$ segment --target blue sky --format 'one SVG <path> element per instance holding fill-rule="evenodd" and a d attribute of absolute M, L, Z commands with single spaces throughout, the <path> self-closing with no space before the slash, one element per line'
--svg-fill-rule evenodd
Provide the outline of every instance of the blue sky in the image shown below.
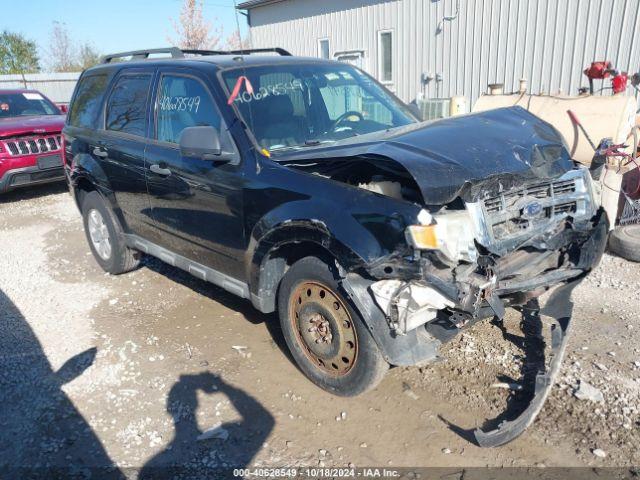
<path fill-rule="evenodd" d="M 0 17 L 0 29 L 18 32 L 35 41 L 38 45 L 41 57 L 41 64 L 46 64 L 44 56 L 53 21 L 64 22 L 73 40 L 80 43 L 89 42 L 101 53 L 106 53 L 146 48 L 156 48 L 168 45 L 167 36 L 175 36 L 170 19 L 178 19 L 183 0 L 2 0 L 2 9 L 3 13 Z M 233 0 L 204 0 L 204 14 L 206 19 L 213 22 L 216 18 L 223 28 L 225 38 L 236 30 L 236 23 Z M 240 14 L 239 20 L 243 36 L 246 31 L 246 18 Z"/>

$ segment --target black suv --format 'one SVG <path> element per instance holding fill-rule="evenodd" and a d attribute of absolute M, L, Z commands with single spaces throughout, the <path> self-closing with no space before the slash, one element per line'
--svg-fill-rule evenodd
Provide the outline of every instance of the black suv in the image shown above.
<path fill-rule="evenodd" d="M 598 205 L 589 171 L 574 165 L 558 131 L 522 108 L 507 108 L 421 124 L 411 109 L 360 69 L 338 62 L 293 57 L 283 50 L 219 52 L 170 49 L 113 54 L 82 74 L 74 94 L 64 132 L 66 171 L 70 189 L 82 214 L 89 244 L 101 268 L 116 275 L 137 267 L 141 253 L 149 254 L 247 299 L 262 313 L 278 312 L 286 341 L 301 370 L 320 387 L 340 395 L 356 395 L 378 384 L 390 365 L 410 366 L 436 360 L 439 346 L 482 318 L 502 318 L 506 306 L 547 315 L 554 321 L 551 364 L 539 372 L 531 405 L 521 416 L 491 433 L 476 432 L 482 445 L 502 444 L 523 431 L 541 408 L 562 358 L 571 308 L 570 291 L 599 260 L 606 242 L 608 222 Z M 536 298 L 556 286 L 542 312 Z"/>

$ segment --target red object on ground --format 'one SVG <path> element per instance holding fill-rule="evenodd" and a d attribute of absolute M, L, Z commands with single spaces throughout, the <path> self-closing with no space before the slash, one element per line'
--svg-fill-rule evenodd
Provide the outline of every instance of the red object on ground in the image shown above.
<path fill-rule="evenodd" d="M 612 86 L 614 94 L 623 93 L 626 91 L 628 82 L 628 74 L 625 72 L 623 72 L 614 76 L 612 80 Z"/>
<path fill-rule="evenodd" d="M 10 90 L 0 90 L 0 155 L 0 193 L 19 187 L 62 180 L 64 175 L 62 164 L 61 131 L 65 122 L 65 116 L 55 104 L 39 92 L 25 89 L 14 89 Z"/>

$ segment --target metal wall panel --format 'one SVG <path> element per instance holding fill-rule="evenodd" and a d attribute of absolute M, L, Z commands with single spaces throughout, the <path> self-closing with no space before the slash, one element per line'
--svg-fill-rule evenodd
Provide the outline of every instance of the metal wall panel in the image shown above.
<path fill-rule="evenodd" d="M 42 73 L 19 75 L 0 75 L 0 89 L 25 89 L 23 88 L 38 90 L 54 102 L 65 103 L 69 102 L 78 79 L 81 72 L 71 72 L 69 73 Z"/>
<path fill-rule="evenodd" d="M 640 32 L 640 0 L 289 0 L 250 10 L 251 38 L 254 47 L 281 46 L 297 55 L 318 56 L 318 39 L 329 38 L 331 55 L 344 50 L 364 50 L 363 68 L 378 77 L 378 31 L 394 30 L 394 82 L 390 87 L 405 101 L 413 101 L 420 92 L 431 98 L 465 95 L 471 106 L 490 83 L 503 83 L 507 92 L 517 90 L 521 78 L 528 79 L 530 92 L 576 94 L 580 86 L 586 86 L 588 82 L 582 71 L 592 60 L 611 60 L 616 68 L 633 73 L 640 70 L 640 47 L 633 37 Z M 426 84 L 421 83 L 422 73 L 441 78 L 441 82 L 433 80 Z M 446 22 L 442 18 L 456 15 L 458 2 L 459 10 L 455 19 Z M 610 86 L 606 80 L 595 87 Z"/>

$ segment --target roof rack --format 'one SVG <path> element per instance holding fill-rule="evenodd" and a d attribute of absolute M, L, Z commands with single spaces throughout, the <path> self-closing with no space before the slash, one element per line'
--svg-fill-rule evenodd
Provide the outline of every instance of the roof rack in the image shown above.
<path fill-rule="evenodd" d="M 164 48 L 131 51 L 109 54 L 101 57 L 100 63 L 104 64 L 112 62 L 115 59 L 127 57 L 131 57 L 131 60 L 136 60 L 147 59 L 152 54 L 156 54 L 169 53 L 172 58 L 183 58 L 184 56 L 183 52 L 178 47 L 170 47 Z"/>
<path fill-rule="evenodd" d="M 171 58 L 185 58 L 185 54 L 192 55 L 249 55 L 255 53 L 273 52 L 283 56 L 292 56 L 292 54 L 286 50 L 281 48 L 269 48 L 245 49 L 225 51 L 213 50 L 189 49 L 182 49 L 174 47 L 131 51 L 109 54 L 101 57 L 100 62 L 102 64 L 111 63 L 113 60 L 127 57 L 131 57 L 131 60 L 143 60 L 148 59 L 151 54 L 170 54 Z"/>
<path fill-rule="evenodd" d="M 225 55 L 229 53 L 227 51 L 215 50 L 192 49 L 181 49 L 182 54 L 201 55 Z"/>
<path fill-rule="evenodd" d="M 247 49 L 235 50 L 224 52 L 228 54 L 243 55 L 248 55 L 254 53 L 272 52 L 277 53 L 282 56 L 293 56 L 290 52 L 282 48 L 275 47 L 277 48 L 269 48 Z"/>

